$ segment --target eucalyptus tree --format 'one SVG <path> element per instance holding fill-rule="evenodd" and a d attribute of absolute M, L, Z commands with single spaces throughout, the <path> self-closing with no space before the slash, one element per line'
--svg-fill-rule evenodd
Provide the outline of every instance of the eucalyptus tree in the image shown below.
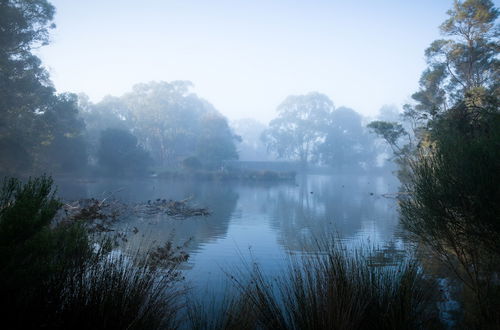
<path fill-rule="evenodd" d="M 278 157 L 286 159 L 300 161 L 304 167 L 308 162 L 317 160 L 318 152 L 318 147 L 324 142 L 327 135 L 329 122 L 334 109 L 334 104 L 325 94 L 314 92 L 304 95 L 296 95 L 288 96 L 277 108 L 278 116 L 270 122 L 268 129 L 263 132 L 262 139 L 267 146 L 268 150 L 274 151 Z"/>
<path fill-rule="evenodd" d="M 421 76 L 418 91 L 411 96 L 415 103 L 405 105 L 402 119 L 410 123 L 411 132 L 403 130 L 403 125 L 395 122 L 375 122 L 369 125 L 375 133 L 384 138 L 395 151 L 401 163 L 407 164 L 408 158 L 414 157 L 417 151 L 433 146 L 431 131 L 438 119 L 445 117 L 454 117 L 456 121 L 471 122 L 478 120 L 485 112 L 494 109 L 500 95 L 499 27 L 496 22 L 499 12 L 491 0 L 468 0 L 464 1 L 454 1 L 453 6 L 447 13 L 449 17 L 439 26 L 444 39 L 435 40 L 424 52 L 428 66 Z M 409 143 L 404 146 L 397 146 L 394 142 L 401 140 L 391 138 L 397 135 L 398 137 L 407 136 Z"/>
<path fill-rule="evenodd" d="M 32 49 L 46 45 L 49 41 L 49 31 L 56 26 L 52 22 L 56 10 L 47 0 L 6 0 L 0 2 L 0 149 L 0 171 L 13 172 L 32 169 L 61 171 L 72 170 L 86 163 L 85 145 L 82 136 L 84 125 L 78 118 L 76 99 L 73 95 L 57 95 L 51 84 L 48 73 L 41 65 L 41 60 L 32 53 Z"/>
<path fill-rule="evenodd" d="M 201 127 L 197 145 L 196 154 L 199 158 L 204 160 L 211 165 L 215 166 L 220 165 L 220 161 L 225 160 L 233 160 L 238 159 L 238 153 L 236 147 L 235 142 L 241 142 L 241 137 L 240 137 L 232 132 L 227 122 L 227 119 L 215 112 L 211 112 L 202 116 L 200 125 Z"/>
<path fill-rule="evenodd" d="M 467 328 L 498 328 L 500 318 L 498 313 L 500 302 L 498 277 L 500 260 L 500 220 L 499 216 L 500 196 L 500 170 L 499 51 L 497 18 L 499 13 L 490 0 L 468 0 L 463 2 L 455 1 L 453 8 L 448 12 L 449 17 L 441 26 L 441 31 L 451 39 L 435 41 L 425 52 L 430 66 L 422 75 L 420 90 L 413 97 L 418 103 L 405 109 L 407 115 L 416 116 L 423 120 L 423 134 L 413 158 L 408 162 L 411 169 L 410 178 L 404 188 L 409 192 L 406 198 L 401 200 L 402 221 L 406 228 L 455 273 L 471 296 L 472 308 L 464 301 L 464 312 Z"/>
<path fill-rule="evenodd" d="M 354 110 L 344 107 L 340 107 L 332 113 L 327 130 L 327 135 L 324 142 L 319 149 L 321 161 L 335 168 L 348 168 L 353 170 L 362 166 L 366 166 L 374 162 L 375 157 L 373 141 L 362 124 L 362 116 Z"/>
<path fill-rule="evenodd" d="M 151 162 L 148 152 L 143 149 L 138 143 L 137 138 L 127 130 L 109 128 L 101 132 L 99 141 L 98 154 L 98 163 L 101 170 L 108 175 L 125 175 L 144 174 Z"/>
<path fill-rule="evenodd" d="M 237 158 L 236 145 L 237 139 L 230 129 L 226 119 L 209 103 L 191 92 L 192 83 L 188 81 L 177 81 L 169 82 L 161 81 L 139 84 L 135 85 L 131 92 L 127 93 L 120 97 L 108 97 L 97 104 L 89 106 L 89 110 L 84 111 L 87 124 L 93 131 L 91 135 L 96 143 L 96 134 L 107 128 L 115 128 L 128 131 L 138 138 L 138 144 L 150 153 L 156 166 L 163 167 L 176 167 L 187 157 L 198 156 L 202 161 L 211 162 Z"/>
<path fill-rule="evenodd" d="M 428 67 L 423 73 L 420 80 L 420 89 L 412 97 L 416 102 L 416 106 L 407 109 L 407 113 L 416 110 L 420 117 L 425 120 L 431 120 L 444 113 L 465 99 L 474 105 L 480 107 L 487 94 L 499 96 L 499 90 L 500 59 L 498 55 L 500 49 L 499 38 L 499 28 L 496 22 L 499 12 L 491 0 L 468 0 L 464 1 L 454 1 L 453 7 L 447 12 L 448 18 L 440 27 L 440 31 L 445 38 L 434 41 L 425 51 Z"/>

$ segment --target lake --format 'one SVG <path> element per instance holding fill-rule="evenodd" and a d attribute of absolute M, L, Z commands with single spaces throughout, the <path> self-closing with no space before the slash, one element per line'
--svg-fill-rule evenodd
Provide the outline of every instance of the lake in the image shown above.
<path fill-rule="evenodd" d="M 265 273 L 272 274 L 281 269 L 289 256 L 304 253 L 304 241 L 325 236 L 339 236 L 347 247 L 366 245 L 380 247 L 379 257 L 386 264 L 402 256 L 406 245 L 403 232 L 399 226 L 397 201 L 390 195 L 398 192 L 399 182 L 394 176 L 338 175 L 304 175 L 296 177 L 294 182 L 265 183 L 228 181 L 221 182 L 169 181 L 154 178 L 140 179 L 98 179 L 94 181 L 57 181 L 59 196 L 67 200 L 91 197 L 103 199 L 111 195 L 127 203 L 144 202 L 158 199 L 189 200 L 190 205 L 209 208 L 211 215 L 178 219 L 162 214 L 151 217 L 126 217 L 117 224 L 115 229 L 127 233 L 128 248 L 144 248 L 170 239 L 180 246 L 187 242 L 186 250 L 191 257 L 183 269 L 187 284 L 201 292 L 205 290 L 217 291 L 227 283 L 227 274 L 239 271 L 249 262 L 258 262 Z"/>

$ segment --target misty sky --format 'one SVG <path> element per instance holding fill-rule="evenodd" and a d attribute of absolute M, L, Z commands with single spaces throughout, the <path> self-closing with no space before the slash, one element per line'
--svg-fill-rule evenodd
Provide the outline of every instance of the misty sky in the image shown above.
<path fill-rule="evenodd" d="M 275 116 L 275 109 L 286 96 L 316 91 L 327 94 L 337 106 L 348 106 L 366 115 L 374 115 L 383 104 L 401 105 L 409 101 L 412 93 L 416 91 L 420 74 L 425 67 L 424 50 L 434 40 L 440 37 L 438 27 L 446 18 L 446 12 L 452 5 L 452 0 L 443 0 L 287 1 L 255 0 L 251 1 L 173 0 L 88 0 L 84 1 L 50 0 L 57 8 L 56 20 L 57 29 L 52 31 L 52 43 L 38 51 L 58 91 L 85 92 L 95 103 L 108 94 L 118 96 L 130 90 L 135 83 L 157 80 L 191 80 L 195 85 L 195 93 L 209 101 L 225 115 L 232 119 L 251 117 L 267 122 Z"/>

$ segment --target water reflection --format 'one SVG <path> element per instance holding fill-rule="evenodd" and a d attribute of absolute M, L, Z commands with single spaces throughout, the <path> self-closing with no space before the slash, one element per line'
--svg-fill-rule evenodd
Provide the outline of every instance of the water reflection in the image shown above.
<path fill-rule="evenodd" d="M 274 202 L 272 226 L 277 229 L 280 243 L 284 245 L 287 250 L 297 251 L 301 250 L 303 240 L 311 237 L 320 238 L 337 232 L 345 241 L 369 241 L 373 244 L 379 244 L 391 240 L 398 224 L 397 207 L 394 200 L 388 199 L 381 195 L 397 189 L 397 182 L 389 178 L 377 177 L 341 176 L 305 176 L 300 178 L 295 186 L 275 191 L 271 198 Z"/>
<path fill-rule="evenodd" d="M 87 197 L 104 198 L 113 193 L 115 197 L 127 202 L 143 202 L 160 198 L 179 200 L 190 198 L 193 205 L 210 208 L 213 213 L 207 217 L 195 217 L 179 220 L 162 214 L 151 218 L 126 218 L 119 223 L 117 228 L 131 233 L 133 228 L 137 228 L 137 234 L 129 234 L 129 245 L 137 247 L 150 246 L 152 242 L 160 243 L 173 237 L 177 245 L 191 239 L 187 251 L 191 256 L 186 275 L 192 282 L 204 286 L 212 286 L 225 282 L 224 270 L 235 269 L 249 254 L 260 263 L 264 271 L 270 273 L 281 269 L 287 254 L 302 251 L 304 239 L 317 238 L 337 232 L 349 246 L 362 242 L 380 246 L 382 250 L 380 260 L 385 259 L 389 255 L 397 257 L 404 248 L 404 240 L 398 234 L 398 212 L 395 200 L 384 198 L 383 194 L 397 192 L 398 184 L 395 178 L 389 177 L 308 175 L 297 177 L 296 182 L 280 183 L 276 184 L 225 182 L 164 181 L 155 179 L 129 180 L 100 180 L 93 182 L 72 182 L 58 181 L 60 195 L 68 199 Z"/>
<path fill-rule="evenodd" d="M 175 243 L 181 245 L 189 239 L 188 252 L 193 253 L 201 249 L 202 245 L 226 236 L 228 227 L 239 196 L 231 185 L 214 184 L 209 182 L 179 181 L 167 181 L 147 179 L 137 180 L 105 180 L 80 182 L 72 182 L 58 181 L 59 192 L 66 200 L 95 197 L 93 198 L 101 199 L 111 196 L 127 203 L 145 202 L 159 198 L 164 199 L 180 200 L 189 199 L 190 204 L 210 208 L 211 215 L 206 217 L 194 217 L 186 219 L 176 219 L 163 214 L 158 214 L 153 217 L 139 218 L 124 217 L 117 225 L 117 230 L 129 231 L 129 249 L 140 245 L 148 247 L 154 244 L 161 244 L 167 240 L 174 239 Z"/>

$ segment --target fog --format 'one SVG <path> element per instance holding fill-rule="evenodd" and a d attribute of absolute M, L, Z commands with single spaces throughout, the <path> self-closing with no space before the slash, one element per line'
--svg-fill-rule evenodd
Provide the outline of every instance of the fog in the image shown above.
<path fill-rule="evenodd" d="M 491 329 L 499 327 L 500 157 L 499 11 L 491 0 L 424 1 L 166 0 L 122 1 L 2 0 L 0 4 L 0 175 L 4 178 L 0 193 L 0 291 L 8 324 L 17 324 L 19 328 L 70 328 L 205 329 L 232 328 L 251 329 L 464 328 Z"/>
<path fill-rule="evenodd" d="M 50 73 L 55 86 L 59 92 L 87 93 L 93 102 L 97 102 L 107 95 L 119 96 L 131 90 L 133 84 L 160 81 L 190 80 L 194 85 L 194 92 L 210 102 L 223 114 L 231 120 L 252 117 L 266 123 L 274 118 L 276 108 L 287 96 L 315 91 L 328 95 L 338 107 L 343 106 L 352 108 L 366 116 L 375 116 L 379 108 L 386 104 L 403 105 L 418 87 L 418 79 L 426 64 L 422 51 L 434 40 L 439 38 L 438 27 L 444 19 L 451 1 L 433 1 L 403 2 L 395 0 L 374 1 L 315 1 L 304 3 L 296 1 L 141 1 L 90 1 L 80 2 L 56 0 L 54 4 L 57 10 L 55 21 L 57 28 L 51 32 L 51 43 L 37 51 Z"/>
<path fill-rule="evenodd" d="M 286 161 L 302 163 L 292 168 L 302 170 L 311 165 L 354 171 L 381 170 L 393 156 L 386 146 L 365 126 L 372 120 L 398 121 L 403 106 L 418 87 L 418 76 L 425 66 L 422 49 L 438 36 L 435 28 L 444 17 L 446 5 L 428 1 L 402 5 L 399 1 L 367 2 L 356 4 L 321 1 L 305 4 L 282 1 L 228 2 L 221 1 L 207 2 L 148 1 L 143 3 L 94 1 L 79 3 L 56 0 L 52 26 L 47 29 L 43 26 L 24 47 L 40 58 L 44 84 L 52 97 L 63 99 L 59 111 L 39 111 L 47 127 L 36 124 L 35 134 L 17 140 L 17 132 L 10 135 L 20 146 L 11 148 L 11 157 L 6 157 L 2 170 L 7 173 L 21 168 L 36 173 L 78 173 L 88 175 L 157 175 L 163 172 L 220 168 L 225 161 Z"/>

